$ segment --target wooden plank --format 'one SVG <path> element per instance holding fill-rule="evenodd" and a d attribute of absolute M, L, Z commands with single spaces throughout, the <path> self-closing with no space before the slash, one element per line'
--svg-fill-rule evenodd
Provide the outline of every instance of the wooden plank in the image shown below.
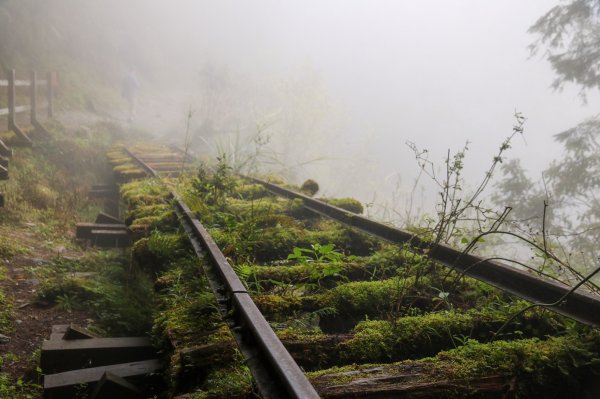
<path fill-rule="evenodd" d="M 20 113 L 28 111 L 32 110 L 30 109 L 32 108 L 28 105 L 24 105 L 22 106 L 15 106 L 14 110 L 16 114 L 17 113 Z"/>
<path fill-rule="evenodd" d="M 139 399 L 143 399 L 141 391 L 137 387 L 126 380 L 110 372 L 105 372 L 99 382 L 98 382 L 94 391 L 90 397 L 90 399 L 112 399 L 116 398 Z"/>
<path fill-rule="evenodd" d="M 131 245 L 131 238 L 128 230 L 93 230 L 91 231 L 93 243 L 96 246 L 106 248 L 121 248 L 126 247 Z"/>
<path fill-rule="evenodd" d="M 109 365 L 45 375 L 44 380 L 44 398 L 51 399 L 74 398 L 77 389 L 84 385 L 88 385 L 88 391 L 91 391 L 97 382 L 99 382 L 103 375 L 107 372 L 122 378 L 127 378 L 138 377 L 157 372 L 162 368 L 159 359 L 149 359 L 143 361 L 131 362 Z M 120 396 L 114 396 L 115 399 L 120 398 Z"/>
<path fill-rule="evenodd" d="M 45 374 L 57 373 L 84 367 L 92 367 L 105 366 L 110 364 L 131 362 L 156 358 L 156 351 L 151 345 L 149 338 L 145 337 L 127 337 L 125 338 L 95 338 L 75 340 L 45 340 L 42 344 L 40 366 Z"/>
<path fill-rule="evenodd" d="M 11 157 L 12 155 L 12 149 L 7 146 L 1 139 L 0 141 L 0 156 L 7 157 Z"/>
<path fill-rule="evenodd" d="M 95 220 L 96 225 L 97 224 L 118 224 L 123 225 L 124 223 L 123 221 L 105 212 L 99 212 Z"/>
<path fill-rule="evenodd" d="M 90 189 L 88 192 L 88 198 L 91 199 L 101 199 L 112 198 L 116 196 L 118 192 L 114 189 Z"/>
<path fill-rule="evenodd" d="M 9 176 L 8 171 L 5 167 L 1 166 L 0 167 L 0 180 L 8 180 Z"/>
<path fill-rule="evenodd" d="M 97 334 L 95 334 L 80 326 L 74 324 L 70 324 L 67 328 L 63 335 L 62 340 L 66 340 L 85 339 L 100 338 Z"/>
<path fill-rule="evenodd" d="M 125 224 L 107 224 L 85 223 L 78 223 L 76 226 L 76 238 L 87 239 L 93 239 L 92 230 L 129 230 Z"/>
<path fill-rule="evenodd" d="M 4 167 L 4 168 L 8 169 L 9 161 L 7 158 L 4 158 L 0 157 L 0 166 Z"/>
<path fill-rule="evenodd" d="M 53 325 L 51 329 L 50 340 L 61 340 L 63 337 L 69 326 L 68 324 L 62 324 L 58 325 Z"/>

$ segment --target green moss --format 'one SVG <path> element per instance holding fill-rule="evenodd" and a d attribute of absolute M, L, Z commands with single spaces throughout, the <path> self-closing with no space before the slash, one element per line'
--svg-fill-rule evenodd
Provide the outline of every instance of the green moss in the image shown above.
<path fill-rule="evenodd" d="M 343 386 L 360 380 L 363 387 L 369 386 L 376 390 L 377 381 L 383 378 L 390 380 L 397 376 L 400 385 L 405 384 L 406 388 L 412 387 L 413 394 L 425 393 L 438 382 L 444 382 L 444 392 L 436 392 L 436 397 L 449 398 L 465 398 L 486 397 L 486 390 L 478 391 L 472 384 L 477 378 L 488 377 L 495 377 L 511 385 L 509 397 L 520 398 L 548 398 L 583 397 L 582 387 L 583 381 L 590 381 L 600 370 L 600 360 L 599 356 L 600 340 L 599 333 L 595 332 L 588 335 L 570 335 L 550 338 L 544 341 L 537 339 L 529 339 L 513 341 L 496 341 L 484 344 L 472 340 L 457 348 L 440 353 L 432 358 L 388 364 L 368 364 L 336 367 L 306 374 L 320 391 L 326 391 L 328 387 Z M 496 388 L 501 394 L 504 383 Z M 368 379 L 371 385 L 367 385 Z"/>
<path fill-rule="evenodd" d="M 453 378 L 470 378 L 499 373 L 513 377 L 516 384 L 515 390 L 520 397 L 563 397 L 567 394 L 572 397 L 581 387 L 582 380 L 600 371 L 600 358 L 599 354 L 600 342 L 599 334 L 595 333 L 587 336 L 575 336 L 551 337 L 544 341 L 533 339 L 514 341 L 497 341 L 487 344 L 470 341 L 465 345 L 453 350 L 439 353 L 431 362 L 435 370 L 439 370 Z"/>
<path fill-rule="evenodd" d="M 13 330 L 13 325 L 12 325 L 14 313 L 14 305 L 12 301 L 7 298 L 4 292 L 0 290 L 0 333 L 5 334 Z"/>
<path fill-rule="evenodd" d="M 261 199 L 270 196 L 270 193 L 266 190 L 264 186 L 259 184 L 238 184 L 235 191 L 235 196 L 245 200 L 252 200 Z"/>
<path fill-rule="evenodd" d="M 315 195 L 319 190 L 319 186 L 317 182 L 311 179 L 308 179 L 301 185 L 300 190 L 303 193 L 311 197 Z"/>
<path fill-rule="evenodd" d="M 206 391 L 202 397 L 207 398 L 228 398 L 235 399 L 250 398 L 254 397 L 253 390 L 252 377 L 249 370 L 246 366 L 236 365 L 230 368 L 214 370 L 207 379 L 204 385 Z"/>
<path fill-rule="evenodd" d="M 320 198 L 320 200 L 329 204 L 356 214 L 362 214 L 364 210 L 363 206 L 362 206 L 361 202 L 353 198 Z"/>
<path fill-rule="evenodd" d="M 226 230 L 218 229 L 211 229 L 211 234 L 219 246 L 225 250 L 227 256 L 243 260 L 254 259 L 259 262 L 271 262 L 285 259 L 292 252 L 294 247 L 307 248 L 316 243 L 322 243 L 333 244 L 347 255 L 367 255 L 379 244 L 376 239 L 338 225 L 332 225 L 326 230 L 307 230 L 296 224 L 292 224 L 287 226 L 279 225 L 272 227 L 257 223 L 265 219 L 257 219 L 245 224 L 233 224 L 231 228 Z M 280 219 L 285 223 L 285 219 Z M 275 218 L 271 220 L 279 220 Z"/>
<path fill-rule="evenodd" d="M 397 278 L 393 278 L 380 281 L 365 281 L 351 282 L 337 286 L 323 295 L 323 303 L 336 308 L 341 315 L 351 315 L 355 316 L 372 315 L 378 315 L 395 311 L 398 312 L 401 307 L 413 306 L 413 297 L 419 289 L 427 289 L 429 286 L 429 280 L 424 278 L 419 281 L 418 285 L 415 285 L 415 279 L 411 277 L 405 279 Z"/>
<path fill-rule="evenodd" d="M 486 340 L 493 336 L 493 332 L 497 330 L 513 315 L 528 305 L 524 302 L 518 302 L 514 304 L 495 308 L 473 309 L 466 312 L 452 310 L 430 313 L 422 316 L 404 317 L 391 321 L 377 320 L 360 322 L 353 331 L 353 337 L 341 344 L 340 355 L 343 362 L 374 362 L 431 356 L 444 349 L 459 345 L 467 338 Z M 514 321 L 506 328 L 502 337 L 517 338 L 536 336 L 543 336 L 547 334 L 560 332 L 565 329 L 561 324 L 561 318 L 556 315 L 548 315 L 542 310 L 533 310 Z"/>
<path fill-rule="evenodd" d="M 28 249 L 18 242 L 15 238 L 11 238 L 8 232 L 1 232 L 0 249 L 0 258 L 5 259 L 10 258 L 18 254 L 24 254 L 28 252 Z"/>

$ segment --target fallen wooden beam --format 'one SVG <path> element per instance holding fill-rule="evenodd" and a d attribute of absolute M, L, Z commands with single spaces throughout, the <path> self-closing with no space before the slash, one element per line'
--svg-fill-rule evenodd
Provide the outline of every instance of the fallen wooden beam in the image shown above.
<path fill-rule="evenodd" d="M 113 198 L 118 195 L 118 191 L 117 187 L 113 185 L 114 186 L 96 188 L 95 186 L 91 188 L 88 192 L 88 199 L 109 199 Z"/>
<path fill-rule="evenodd" d="M 151 359 L 156 357 L 156 350 L 152 347 L 148 338 L 144 337 L 128 337 L 124 338 L 96 338 L 72 340 L 45 340 L 42 344 L 40 366 L 45 374 L 55 373 L 87 367 L 103 366 L 118 363 L 123 363 Z"/>
<path fill-rule="evenodd" d="M 99 212 L 95 220 L 96 225 L 97 224 L 117 224 L 124 225 L 124 222 L 116 217 L 109 214 L 105 212 Z"/>
<path fill-rule="evenodd" d="M 93 244 L 96 246 L 106 248 L 121 248 L 126 247 L 131 245 L 131 238 L 128 230 L 107 230 L 104 229 L 100 230 L 91 230 Z"/>
<path fill-rule="evenodd" d="M 12 155 L 12 149 L 7 146 L 1 139 L 0 141 L 0 155 L 6 157 L 11 157 Z"/>
<path fill-rule="evenodd" d="M 90 399 L 112 399 L 116 398 L 139 399 L 143 399 L 141 391 L 134 385 L 123 378 L 116 375 L 110 372 L 105 372 L 100 380 L 96 385 L 94 391 L 90 397 Z"/>
<path fill-rule="evenodd" d="M 139 377 L 150 374 L 155 373 L 161 369 L 161 365 L 159 359 L 148 359 L 148 360 L 109 365 L 44 375 L 44 397 L 47 399 L 61 399 L 79 397 L 83 397 L 91 392 L 106 372 L 121 378 L 128 378 Z M 87 393 L 77 391 L 84 386 Z M 124 397 L 123 396 L 112 396 L 115 399 Z M 104 398 L 109 396 L 99 396 L 96 398 Z"/>
<path fill-rule="evenodd" d="M 101 224 L 93 223 L 78 223 L 76 226 L 76 238 L 83 239 L 93 239 L 94 237 L 92 233 L 93 230 L 116 230 L 120 231 L 125 230 L 129 230 L 125 224 L 109 224 L 105 223 Z"/>

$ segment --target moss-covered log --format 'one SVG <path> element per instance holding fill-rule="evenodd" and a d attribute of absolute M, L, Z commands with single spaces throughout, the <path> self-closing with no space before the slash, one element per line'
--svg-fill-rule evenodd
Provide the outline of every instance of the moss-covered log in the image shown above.
<path fill-rule="evenodd" d="M 496 341 L 485 345 L 472 341 L 456 349 L 440 353 L 433 358 L 382 365 L 347 366 L 309 373 L 310 379 L 323 398 L 516 398 L 542 398 L 547 399 L 571 397 L 585 398 L 590 396 L 588 384 L 600 370 L 600 337 L 596 333 L 586 336 L 572 335 L 560 337 L 552 337 L 545 341 L 535 339 L 512 341 Z"/>

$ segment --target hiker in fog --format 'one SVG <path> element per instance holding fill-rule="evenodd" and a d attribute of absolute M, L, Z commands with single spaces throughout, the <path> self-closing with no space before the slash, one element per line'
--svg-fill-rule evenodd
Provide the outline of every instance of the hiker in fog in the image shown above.
<path fill-rule="evenodd" d="M 137 93 L 139 86 L 135 70 L 131 70 L 126 77 L 122 80 L 122 97 L 128 101 L 129 106 L 128 121 L 131 122 L 135 115 L 136 109 Z"/>

